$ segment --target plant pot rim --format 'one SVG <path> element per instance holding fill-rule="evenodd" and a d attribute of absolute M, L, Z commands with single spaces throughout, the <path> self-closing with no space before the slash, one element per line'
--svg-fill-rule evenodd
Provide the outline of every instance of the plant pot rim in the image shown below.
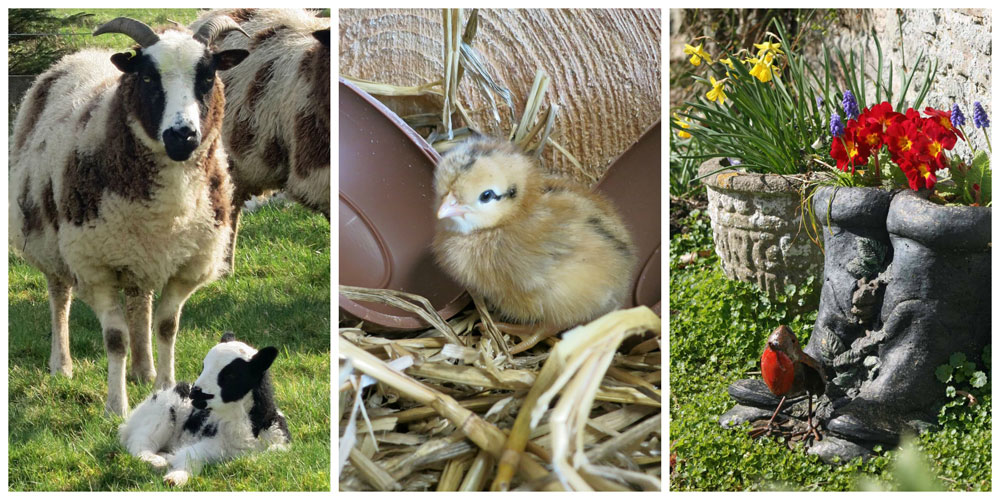
<path fill-rule="evenodd" d="M 886 223 L 889 233 L 925 243 L 940 248 L 949 248 L 970 251 L 988 251 L 991 244 L 991 207 L 955 206 L 937 205 L 909 189 L 895 195 L 890 206 Z"/>
<path fill-rule="evenodd" d="M 803 186 L 807 183 L 809 178 L 809 174 L 791 174 L 787 175 L 768 173 L 764 174 L 747 172 L 731 167 L 722 164 L 723 158 L 712 158 L 701 164 L 698 171 L 698 175 L 706 186 L 720 190 L 765 193 L 792 193 L 799 194 Z"/>

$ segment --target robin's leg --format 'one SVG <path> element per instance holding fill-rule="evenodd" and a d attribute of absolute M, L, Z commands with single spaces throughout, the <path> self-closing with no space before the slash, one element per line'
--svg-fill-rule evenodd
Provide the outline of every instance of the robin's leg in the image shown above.
<path fill-rule="evenodd" d="M 765 435 L 770 434 L 773 430 L 773 423 L 783 405 L 787 398 L 783 396 L 780 401 L 778 406 L 765 426 L 756 428 L 751 431 L 750 436 L 752 438 L 756 438 Z"/>
<path fill-rule="evenodd" d="M 792 434 L 792 437 L 811 433 L 816 441 L 822 441 L 822 435 L 818 431 L 818 427 L 813 423 L 812 416 L 813 415 L 812 398 L 811 393 L 808 398 L 807 426 L 805 430 L 797 432 Z"/>

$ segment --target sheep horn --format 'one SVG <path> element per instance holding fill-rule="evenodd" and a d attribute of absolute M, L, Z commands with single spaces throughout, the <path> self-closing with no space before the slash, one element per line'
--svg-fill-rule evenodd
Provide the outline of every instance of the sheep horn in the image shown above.
<path fill-rule="evenodd" d="M 238 31 L 249 38 L 249 35 L 240 27 L 238 23 L 228 16 L 218 16 L 210 19 L 205 22 L 194 35 L 194 39 L 210 47 L 217 37 L 230 31 Z"/>
<path fill-rule="evenodd" d="M 158 42 L 159 37 L 149 26 L 142 22 L 128 17 L 118 17 L 100 26 L 93 32 L 93 36 L 109 33 L 120 33 L 130 37 L 142 47 L 148 47 Z"/>

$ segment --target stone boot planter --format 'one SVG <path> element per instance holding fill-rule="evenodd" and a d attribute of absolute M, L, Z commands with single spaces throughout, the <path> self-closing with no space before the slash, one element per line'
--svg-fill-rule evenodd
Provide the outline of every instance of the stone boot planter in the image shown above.
<path fill-rule="evenodd" d="M 865 335 L 866 330 L 876 330 L 884 287 L 884 273 L 892 258 L 892 249 L 886 223 L 892 193 L 877 188 L 844 188 L 823 186 L 817 189 L 812 200 L 815 216 L 823 236 L 825 253 L 820 305 L 814 329 L 804 350 L 808 354 L 822 363 L 829 378 L 827 392 L 830 399 L 835 400 L 848 392 L 855 376 L 852 362 L 842 356 L 854 340 Z"/>
<path fill-rule="evenodd" d="M 829 463 L 838 458 L 841 463 L 870 454 L 875 444 L 894 446 L 904 430 L 917 432 L 933 425 L 946 391 L 933 372 L 956 352 L 976 357 L 990 341 L 990 291 L 991 209 L 978 207 L 944 207 L 928 202 L 912 191 L 892 193 L 870 188 L 823 188 L 819 189 L 813 199 L 816 217 L 823 227 L 826 256 L 819 314 L 805 351 L 823 364 L 828 377 L 826 395 L 818 400 L 816 416 L 826 430 L 823 438 L 808 449 Z M 728 392 L 739 404 L 719 419 L 726 426 L 768 417 L 778 401 L 760 380 L 740 380 L 731 385 Z M 805 418 L 804 402 L 795 402 L 783 413 L 797 419 Z"/>
<path fill-rule="evenodd" d="M 990 341 L 991 208 L 978 207 L 944 207 L 928 202 L 911 191 L 904 191 L 893 198 L 887 221 L 894 254 L 881 311 L 881 328 L 854 342 L 851 348 L 864 370 L 864 379 L 850 403 L 838 409 L 827 426 L 831 431 L 856 442 L 872 441 L 895 443 L 902 431 L 920 431 L 932 425 L 944 400 L 945 388 L 935 377 L 935 368 L 948 362 L 951 353 L 962 352 L 976 358 Z"/>
<path fill-rule="evenodd" d="M 769 174 L 751 174 L 728 169 L 728 162 L 721 159 L 712 159 L 702 165 L 698 171 L 706 187 L 715 248 L 727 278 L 753 283 L 772 297 L 784 292 L 785 285 L 801 286 L 811 275 L 818 281 L 822 270 L 823 259 L 820 249 L 810 241 L 804 231 L 800 231 L 802 178 L 798 176 L 784 176 Z"/>

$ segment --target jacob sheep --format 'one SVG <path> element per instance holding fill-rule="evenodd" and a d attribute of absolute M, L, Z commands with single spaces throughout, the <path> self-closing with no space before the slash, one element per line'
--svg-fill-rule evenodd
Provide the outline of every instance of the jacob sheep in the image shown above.
<path fill-rule="evenodd" d="M 157 391 L 136 407 L 126 422 L 119 427 L 119 440 L 131 454 L 158 469 L 167 469 L 164 481 L 171 486 L 181 486 L 206 463 L 224 460 L 252 450 L 286 450 L 291 440 L 285 417 L 276 406 L 268 370 L 279 352 L 275 347 L 265 347 L 259 351 L 235 339 L 228 331 L 218 344 L 209 351 L 203 362 L 203 371 L 193 385 L 182 382 L 171 388 Z"/>
<path fill-rule="evenodd" d="M 249 49 L 250 55 L 239 67 L 222 75 L 226 94 L 226 119 L 223 126 L 223 139 L 230 157 L 230 165 L 234 186 L 234 209 L 231 215 L 232 239 L 227 262 L 232 265 L 241 207 L 245 201 L 266 191 L 284 189 L 290 198 L 330 218 L 330 19 L 316 17 L 315 12 L 298 9 L 234 9 L 208 12 L 191 27 L 197 30 L 206 20 L 219 15 L 228 15 L 237 21 L 250 38 L 232 34 L 220 39 L 220 47 L 226 49 Z"/>
<path fill-rule="evenodd" d="M 126 412 L 125 359 L 132 338 L 132 373 L 142 379 L 156 378 L 156 387 L 172 387 L 174 342 L 182 305 L 198 287 L 216 278 L 224 269 L 224 256 L 229 243 L 232 187 L 220 134 L 226 98 L 216 72 L 233 68 L 248 55 L 243 49 L 211 51 L 215 38 L 239 28 L 231 18 L 216 17 L 194 32 L 175 27 L 158 34 L 148 26 L 130 18 L 117 18 L 97 28 L 93 34 L 122 33 L 139 43 L 130 53 L 84 50 L 65 57 L 36 79 L 18 113 L 9 162 L 9 246 L 44 273 L 47 280 L 52 324 L 51 373 L 72 376 L 68 319 L 73 289 L 93 310 L 101 324 L 108 361 L 107 413 L 122 415 Z M 150 312 L 153 291 L 163 288 L 156 314 L 158 358 L 156 371 L 152 364 Z M 125 292 L 125 315 L 120 307 L 119 289 Z"/>

